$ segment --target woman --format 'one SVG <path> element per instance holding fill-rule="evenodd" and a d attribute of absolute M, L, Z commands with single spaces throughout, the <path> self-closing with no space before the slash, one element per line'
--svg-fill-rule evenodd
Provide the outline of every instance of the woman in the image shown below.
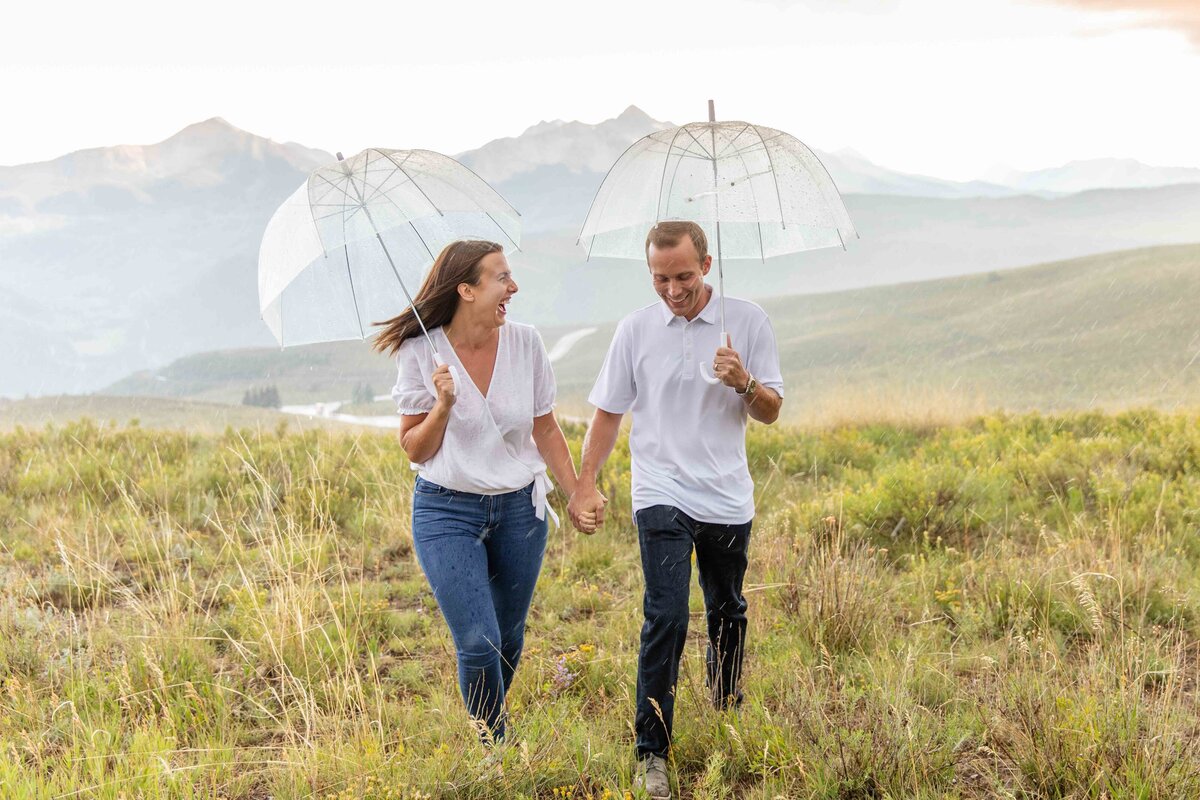
<path fill-rule="evenodd" d="M 546 544 L 548 506 L 547 465 L 566 494 L 574 493 L 577 474 L 564 437 L 554 415 L 555 381 L 544 346 L 533 326 L 506 322 L 508 303 L 519 290 L 499 243 L 460 240 L 445 247 L 413 301 L 445 364 L 436 367 L 433 353 L 411 309 L 384 323 L 374 348 L 396 355 L 399 376 L 392 395 L 402 416 L 401 444 L 418 474 L 414 489 L 412 526 L 415 551 L 456 644 L 460 691 L 487 744 L 505 737 L 505 698 L 522 651 L 525 622 Z M 458 367 L 458 385 L 451 376 L 450 364 Z"/>

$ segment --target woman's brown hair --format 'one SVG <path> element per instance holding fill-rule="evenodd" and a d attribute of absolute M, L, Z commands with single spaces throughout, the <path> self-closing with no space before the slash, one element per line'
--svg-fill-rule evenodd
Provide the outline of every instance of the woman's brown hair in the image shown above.
<path fill-rule="evenodd" d="M 481 260 L 489 254 L 504 251 L 499 243 L 476 240 L 462 240 L 450 243 L 441 251 L 415 297 L 413 305 L 394 318 L 372 324 L 385 327 L 375 338 L 373 345 L 375 351 L 394 355 L 406 339 L 421 335 L 421 328 L 414 312 L 414 306 L 428 330 L 446 324 L 451 320 L 460 300 L 457 288 L 462 283 L 477 285 L 481 275 Z"/>

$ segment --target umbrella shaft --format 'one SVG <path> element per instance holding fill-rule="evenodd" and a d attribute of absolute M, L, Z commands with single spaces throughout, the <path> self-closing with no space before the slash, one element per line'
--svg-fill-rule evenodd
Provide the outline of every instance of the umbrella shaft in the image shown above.
<path fill-rule="evenodd" d="M 439 354 L 436 346 L 429 334 L 423 321 L 416 307 L 415 303 L 404 282 L 400 276 L 388 249 L 380 233 L 376 230 L 376 236 L 403 291 L 415 318 L 430 346 L 435 356 Z M 371 218 L 372 225 L 374 228 L 374 222 Z"/>
<path fill-rule="evenodd" d="M 720 202 L 717 157 L 715 133 L 715 127 L 709 127 L 712 138 L 713 152 L 712 164 L 713 168 L 714 201 L 716 212 L 716 238 L 718 271 L 721 329 L 722 333 L 726 332 L 723 275 L 723 262 L 721 244 L 720 219 Z M 713 101 L 709 100 L 709 107 L 710 122 L 715 122 L 715 115 Z M 722 342 L 722 347 L 727 343 Z"/>
<path fill-rule="evenodd" d="M 716 222 L 716 234 L 718 273 L 718 278 L 720 309 L 721 327 L 722 332 L 727 331 L 725 316 L 725 312 L 723 274 L 723 261 L 721 247 L 720 221 Z"/>

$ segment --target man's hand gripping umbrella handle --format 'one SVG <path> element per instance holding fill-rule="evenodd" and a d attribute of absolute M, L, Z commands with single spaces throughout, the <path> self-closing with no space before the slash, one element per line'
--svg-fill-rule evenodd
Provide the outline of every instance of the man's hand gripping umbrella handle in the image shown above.
<path fill-rule="evenodd" d="M 459 392 L 460 380 L 457 368 L 453 365 L 449 365 L 449 371 L 454 387 L 453 394 L 457 397 Z M 440 367 L 446 363 L 439 353 L 435 352 L 432 354 L 435 366 Z"/>
<path fill-rule="evenodd" d="M 716 385 L 723 382 L 712 373 L 711 362 L 702 362 L 699 363 L 702 378 L 710 385 Z M 722 332 L 721 339 L 724 347 L 731 347 L 731 339 L 728 332 Z"/>

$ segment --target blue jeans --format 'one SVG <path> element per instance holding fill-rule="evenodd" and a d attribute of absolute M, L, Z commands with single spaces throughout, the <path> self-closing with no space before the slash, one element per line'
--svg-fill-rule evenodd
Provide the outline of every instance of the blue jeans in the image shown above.
<path fill-rule="evenodd" d="M 512 492 L 490 496 L 450 490 L 418 477 L 414 489 L 412 526 L 415 552 L 453 637 L 456 648 L 459 686 L 469 714 L 481 727 L 483 740 L 499 741 L 505 734 L 505 697 L 523 649 L 525 624 L 547 539 L 547 522 L 536 518 L 532 500 L 533 484 Z"/>
<path fill-rule="evenodd" d="M 738 687 L 747 632 L 746 601 L 742 592 L 752 522 L 736 525 L 698 522 L 674 506 L 658 505 L 637 510 L 636 516 L 645 586 L 643 602 L 644 618 L 639 656 L 635 724 L 637 756 L 667 756 L 671 740 L 676 682 L 688 626 L 692 552 L 694 548 L 705 603 L 708 640 L 706 679 L 713 703 L 718 709 L 740 704 L 742 696 Z"/>

